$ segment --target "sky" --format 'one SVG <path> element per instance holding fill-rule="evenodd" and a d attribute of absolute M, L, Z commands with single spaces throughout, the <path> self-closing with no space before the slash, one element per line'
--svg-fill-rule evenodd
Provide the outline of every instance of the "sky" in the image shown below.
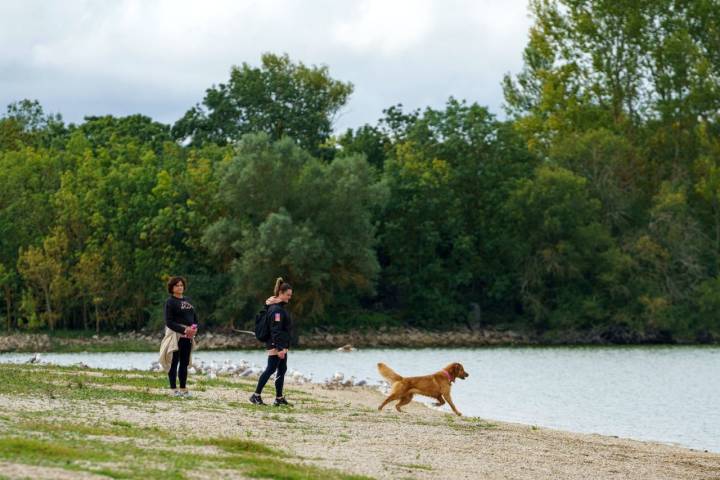
<path fill-rule="evenodd" d="M 502 117 L 502 75 L 520 72 L 530 21 L 526 0 L 221 0 L 192 1 L 178 0 L 22 0 L 0 0 L 0 108 L 23 98 L 38 99 L 47 113 L 61 113 L 66 122 L 81 122 L 84 116 L 112 114 L 118 116 L 140 113 L 165 123 L 172 123 L 203 98 L 207 88 L 228 80 L 231 66 L 246 63 L 258 67 L 262 53 L 288 54 L 291 60 L 309 65 L 327 65 L 333 78 L 354 84 L 354 93 L 334 122 L 335 131 L 378 122 L 383 109 L 401 102 L 407 110 L 426 107 L 441 108 L 450 96 L 488 106 L 492 112 Z"/>

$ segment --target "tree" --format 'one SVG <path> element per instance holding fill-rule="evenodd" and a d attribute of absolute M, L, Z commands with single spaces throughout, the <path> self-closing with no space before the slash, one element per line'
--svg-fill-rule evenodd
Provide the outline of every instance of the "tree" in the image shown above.
<path fill-rule="evenodd" d="M 60 114 L 46 114 L 41 104 L 36 100 L 24 99 L 7 105 L 6 114 L 0 118 L 0 150 L 8 150 L 17 149 L 21 145 L 43 146 L 48 148 L 54 140 L 65 136 L 67 130 Z"/>
<path fill-rule="evenodd" d="M 258 302 L 267 296 L 275 277 L 282 276 L 296 285 L 297 291 L 292 308 L 299 318 L 321 315 L 334 300 L 345 298 L 348 291 L 356 295 L 373 291 L 379 266 L 373 249 L 375 240 L 372 213 L 383 199 L 383 188 L 374 177 L 373 171 L 362 156 L 341 157 L 327 163 L 321 162 L 297 146 L 288 138 L 274 142 L 265 134 L 244 136 L 238 146 L 236 155 L 226 167 L 219 191 L 223 214 L 206 232 L 203 243 L 217 256 L 230 259 L 229 271 L 234 289 L 226 298 L 225 316 L 231 320 L 243 310 L 248 298 Z"/>
<path fill-rule="evenodd" d="M 56 229 L 52 234 L 44 239 L 42 247 L 30 247 L 21 251 L 20 257 L 18 261 L 18 270 L 25 280 L 40 291 L 45 308 L 45 312 L 42 317 L 51 330 L 54 330 L 57 321 L 60 317 L 60 311 L 52 306 L 68 294 L 68 286 L 64 269 L 63 259 L 67 251 L 67 239 L 63 232 Z"/>
<path fill-rule="evenodd" d="M 13 286 L 15 279 L 15 272 L 0 262 L 0 288 L 2 288 L 5 301 L 6 330 L 10 331 L 12 327 L 13 313 L 13 307 L 12 303 L 13 295 Z"/>
<path fill-rule="evenodd" d="M 110 115 L 85 117 L 85 121 L 78 128 L 89 143 L 94 147 L 104 146 L 109 148 L 113 141 L 128 140 L 134 141 L 138 144 L 151 147 L 156 153 L 160 153 L 165 142 L 173 141 L 170 132 L 170 126 L 155 121 L 144 115 L 137 114 L 124 117 L 115 117 Z"/>
<path fill-rule="evenodd" d="M 86 251 L 81 254 L 79 260 L 73 269 L 71 273 L 75 288 L 82 299 L 83 305 L 83 326 L 87 330 L 87 317 L 86 306 L 88 302 L 94 306 L 95 326 L 96 335 L 100 333 L 100 326 L 101 320 L 100 309 L 100 305 L 108 301 L 107 295 L 112 295 L 113 289 L 108 287 L 111 281 L 108 275 L 103 274 L 103 258 L 99 251 Z"/>
<path fill-rule="evenodd" d="M 696 220 L 691 214 L 684 189 L 666 182 L 654 199 L 646 232 L 638 238 L 632 249 L 633 256 L 637 259 L 638 264 L 637 281 L 644 285 L 640 301 L 644 307 L 642 312 L 647 327 L 678 333 L 687 333 L 691 328 L 697 312 L 693 311 L 697 300 L 698 288 L 710 279 L 714 265 L 708 266 L 705 257 L 709 251 L 709 240 Z"/>
<path fill-rule="evenodd" d="M 714 118 L 720 104 L 720 66 L 716 33 L 720 20 L 718 1 L 648 0 L 532 0 L 530 8 L 535 21 L 530 31 L 530 40 L 524 52 L 525 67 L 514 79 L 509 75 L 504 78 L 506 105 L 533 149 L 545 153 L 555 140 L 568 133 L 593 128 L 604 128 L 617 132 L 634 132 L 646 122 L 652 123 L 656 160 L 668 160 L 673 168 L 685 168 L 682 162 L 695 147 L 691 133 L 699 118 Z M 667 167 L 663 162 L 657 168 Z"/>
<path fill-rule="evenodd" d="M 384 164 L 384 178 L 390 190 L 390 198 L 380 217 L 380 238 L 379 255 L 383 269 L 379 289 L 381 298 L 387 308 L 399 310 L 407 322 L 417 325 L 435 327 L 448 323 L 466 322 L 470 309 L 507 310 L 512 295 L 507 268 L 507 235 L 503 229 L 499 206 L 505 202 L 517 179 L 530 175 L 535 162 L 511 126 L 498 121 L 483 107 L 450 98 L 442 110 L 431 109 L 406 113 L 398 105 L 386 110 L 386 116 L 380 123 L 385 135 L 393 141 Z"/>
<path fill-rule="evenodd" d="M 343 155 L 364 154 L 370 164 L 382 170 L 385 161 L 392 146 L 390 138 L 379 128 L 368 125 L 365 125 L 355 130 L 349 129 L 340 137 L 338 142 L 342 149 L 341 154 Z"/>
<path fill-rule="evenodd" d="M 539 329 L 585 328 L 606 319 L 610 314 L 597 287 L 600 278 L 607 268 L 605 259 L 612 254 L 613 242 L 608 230 L 599 222 L 600 201 L 587 194 L 586 180 L 560 167 L 539 166 L 533 178 L 521 180 L 503 208 L 512 228 L 513 262 L 510 268 L 517 273 L 521 301 Z"/>
<path fill-rule="evenodd" d="M 266 132 L 272 140 L 278 140 L 286 136 L 295 139 L 300 146 L 315 155 L 323 153 L 322 146 L 332 133 L 333 116 L 344 106 L 353 89 L 351 84 L 338 81 L 331 78 L 327 67 L 308 67 L 301 63 L 293 63 L 287 55 L 279 56 L 267 53 L 261 56 L 261 67 L 253 67 L 244 62 L 241 67 L 232 67 L 228 84 L 220 84 L 207 89 L 202 104 L 192 108 L 173 126 L 172 133 L 175 138 L 182 140 L 189 139 L 192 145 L 199 146 L 210 142 L 222 145 L 239 140 L 246 133 Z"/>

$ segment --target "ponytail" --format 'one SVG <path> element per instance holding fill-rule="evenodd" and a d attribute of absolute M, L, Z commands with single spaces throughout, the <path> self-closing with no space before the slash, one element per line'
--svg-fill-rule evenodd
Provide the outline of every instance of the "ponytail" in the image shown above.
<path fill-rule="evenodd" d="M 274 290 L 274 296 L 278 296 L 279 294 L 288 290 L 292 289 L 292 286 L 288 283 L 285 282 L 282 277 L 278 277 L 276 280 Z"/>
<path fill-rule="evenodd" d="M 283 282 L 283 278 L 282 277 L 278 277 L 276 280 L 275 286 L 274 289 L 274 296 L 276 296 L 279 294 L 280 288 Z"/>

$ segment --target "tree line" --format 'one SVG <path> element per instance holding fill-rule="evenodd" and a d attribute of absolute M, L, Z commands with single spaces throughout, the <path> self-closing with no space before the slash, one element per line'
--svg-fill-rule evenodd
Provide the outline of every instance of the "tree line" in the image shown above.
<path fill-rule="evenodd" d="M 284 55 L 263 54 L 260 65 L 232 67 L 229 82 L 209 87 L 203 99 L 171 126 L 142 115 L 89 117 L 79 124 L 65 124 L 59 115 L 47 115 L 38 101 L 22 100 L 9 105 L 0 122 L 0 313 L 7 329 L 89 329 L 113 331 L 160 326 L 166 276 L 183 273 L 206 326 L 246 326 L 278 274 L 295 284 L 294 315 L 306 326 L 376 328 L 386 325 L 410 325 L 422 328 L 511 326 L 548 334 L 594 331 L 613 336 L 635 333 L 701 340 L 720 334 L 720 134 L 720 7 L 717 0 L 671 1 L 532 0 L 529 8 L 533 17 L 522 72 L 503 78 L 506 114 L 500 119 L 483 106 L 451 97 L 443 107 L 406 111 L 402 105 L 389 106 L 377 122 L 334 134 L 331 122 L 352 95 L 352 84 L 332 78 L 327 67 L 307 66 Z"/>

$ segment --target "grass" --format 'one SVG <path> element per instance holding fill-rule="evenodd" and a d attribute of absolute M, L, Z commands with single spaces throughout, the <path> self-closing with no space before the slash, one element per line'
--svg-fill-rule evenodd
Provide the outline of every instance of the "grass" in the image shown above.
<path fill-rule="evenodd" d="M 121 382 L 115 384 L 111 382 L 103 383 L 102 377 L 92 377 L 81 374 L 63 374 L 50 367 L 19 366 L 5 364 L 0 366 L 0 383 L 6 393 L 36 396 L 54 399 L 59 398 L 74 400 L 101 400 L 116 401 L 122 403 L 137 401 L 144 402 L 182 400 L 180 399 L 169 399 L 166 394 L 151 392 L 151 388 L 159 387 L 160 383 L 153 382 L 142 390 L 110 388 L 102 385 L 125 385 Z"/>
<path fill-rule="evenodd" d="M 401 464 L 397 463 L 399 464 L 393 464 L 395 465 L 404 468 L 410 469 L 421 470 L 431 471 L 434 469 L 431 467 L 426 465 L 418 464 Z"/>
<path fill-rule="evenodd" d="M 85 430 L 74 429 L 75 425 L 59 423 L 57 428 L 36 430 L 27 424 L 21 426 L 24 435 L 34 435 L 29 438 L 10 436 L 0 437 L 0 459 L 38 466 L 57 467 L 72 471 L 83 471 L 102 474 L 115 478 L 141 478 L 145 479 L 188 478 L 189 472 L 202 472 L 208 474 L 217 469 L 229 469 L 240 470 L 243 474 L 253 478 L 315 479 L 355 479 L 368 478 L 281 460 L 290 458 L 286 453 L 249 440 L 232 438 L 200 439 L 190 439 L 185 443 L 180 442 L 170 449 L 158 442 L 159 448 L 140 447 L 131 441 L 121 442 L 105 442 L 95 439 L 84 439 Z M 215 455 L 193 455 L 190 449 L 197 446 L 216 447 L 222 453 Z M 34 436 L 42 432 L 47 438 L 38 438 Z"/>
<path fill-rule="evenodd" d="M 278 429 L 284 429 L 297 422 L 292 408 L 276 408 L 268 416 L 266 410 L 248 403 L 235 402 L 204 404 L 199 400 L 178 399 L 157 391 L 166 387 L 164 375 L 145 372 L 129 372 L 40 365 L 0 364 L 0 383 L 3 387 L 3 395 L 36 399 L 61 399 L 68 410 L 5 411 L 0 417 L 0 461 L 66 470 L 70 472 L 88 472 L 120 479 L 184 479 L 199 476 L 223 476 L 221 470 L 237 470 L 243 477 L 299 480 L 320 479 L 357 480 L 367 478 L 305 464 L 303 459 L 251 439 L 252 433 L 249 429 L 236 437 L 200 438 L 163 428 L 142 426 L 134 422 L 131 415 L 128 419 L 103 418 L 96 407 L 123 403 L 142 411 L 153 412 L 181 401 L 197 410 L 206 408 L 231 415 L 239 407 L 253 409 L 249 413 L 277 425 Z M 202 380 L 206 388 L 220 386 L 243 390 L 255 381 Z M 300 392 L 298 400 L 311 410 L 321 412 L 323 408 Z M 86 421 L 76 416 L 77 412 L 91 412 L 92 420 Z"/>

